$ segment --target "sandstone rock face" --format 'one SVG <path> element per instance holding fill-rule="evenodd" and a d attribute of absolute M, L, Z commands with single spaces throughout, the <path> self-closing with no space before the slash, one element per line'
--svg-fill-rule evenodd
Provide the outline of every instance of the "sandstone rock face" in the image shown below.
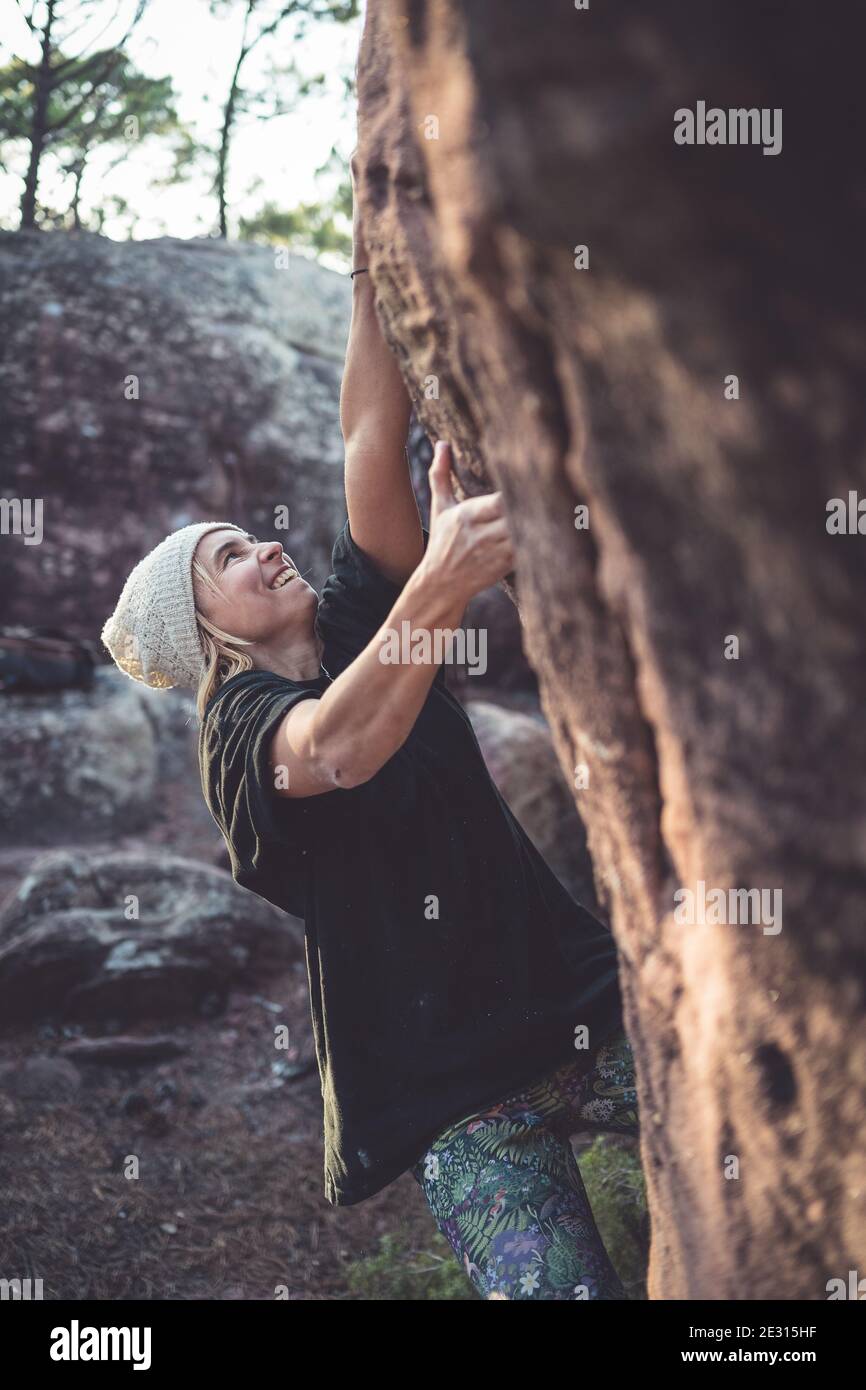
<path fill-rule="evenodd" d="M 22 534 L 5 534 L 0 545 L 0 582 L 6 622 L 58 626 L 95 642 L 133 564 L 169 532 L 194 520 L 231 520 L 262 536 L 275 535 L 275 507 L 289 507 L 287 539 L 315 588 L 326 578 L 332 543 L 344 518 L 343 455 L 337 403 L 351 306 L 350 281 L 299 256 L 278 265 L 274 250 L 196 239 L 117 243 L 97 235 L 0 234 L 0 395 L 4 419 L 0 437 L 0 474 L 5 498 L 42 499 L 41 542 L 31 545 Z"/>
<path fill-rule="evenodd" d="M 176 855 L 117 852 L 86 854 L 58 850 L 38 858 L 0 914 L 0 1014 L 6 1023 L 44 1018 L 137 1020 L 144 1018 L 178 1018 L 198 1010 L 218 1010 L 233 982 L 259 980 L 303 956 L 303 924 L 235 884 L 229 874 Z"/>
<path fill-rule="evenodd" d="M 827 533 L 827 501 L 866 493 L 862 248 L 864 205 L 857 181 L 860 142 L 849 103 L 860 53 L 843 23 L 816 25 L 813 7 L 764 8 L 734 3 L 544 7 L 513 0 L 370 0 L 359 68 L 359 181 L 380 315 L 429 436 L 453 440 L 461 489 L 502 488 L 517 553 L 516 584 L 526 643 L 567 785 L 580 765 L 589 780 L 579 802 L 619 946 L 627 1028 L 635 1048 L 653 1242 L 648 1287 L 652 1298 L 825 1299 L 827 1279 L 866 1265 L 866 968 L 863 923 L 866 864 L 864 536 Z M 675 144 L 674 111 L 700 101 L 784 111 L 783 152 Z M 740 888 L 782 894 L 782 930 L 766 930 L 769 914 L 709 925 L 676 921 L 677 891 Z"/>
<path fill-rule="evenodd" d="M 96 669 L 92 689 L 0 696 L 0 830 L 4 841 L 42 845 L 55 844 L 63 837 L 84 840 L 127 833 L 145 827 L 156 815 L 163 787 L 162 777 L 183 764 L 192 778 L 197 775 L 195 702 L 182 691 L 152 691 L 112 667 Z"/>

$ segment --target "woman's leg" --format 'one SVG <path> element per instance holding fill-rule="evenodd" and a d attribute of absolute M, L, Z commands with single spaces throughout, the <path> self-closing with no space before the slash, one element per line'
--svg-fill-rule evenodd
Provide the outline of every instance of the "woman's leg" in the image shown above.
<path fill-rule="evenodd" d="M 625 1291 L 602 1243 L 567 1134 L 568 1123 L 562 1116 L 560 1133 L 551 1124 L 551 1108 L 559 1103 L 547 1082 L 449 1127 L 432 1144 L 411 1171 L 421 1186 L 436 1221 L 476 1289 L 487 1299 L 626 1300 Z"/>
<path fill-rule="evenodd" d="M 572 1133 L 581 1130 L 637 1134 L 640 1128 L 633 1052 L 624 1029 L 612 1035 L 587 1058 L 589 1065 L 576 1061 L 559 1068 L 551 1079 L 561 1104 L 556 1115 Z"/>
<path fill-rule="evenodd" d="M 487 1299 L 626 1300 L 625 1291 L 602 1243 L 570 1142 L 570 1133 L 582 1128 L 636 1133 L 639 1125 L 632 1052 L 625 1033 L 618 1033 L 589 1056 L 567 1064 L 518 1095 L 452 1125 L 437 1138 L 411 1170 L 421 1186 L 436 1221 L 476 1289 Z"/>

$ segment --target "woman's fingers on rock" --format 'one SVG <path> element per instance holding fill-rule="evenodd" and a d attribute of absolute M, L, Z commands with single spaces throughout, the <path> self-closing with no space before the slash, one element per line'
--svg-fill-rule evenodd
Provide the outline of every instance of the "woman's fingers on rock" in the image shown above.
<path fill-rule="evenodd" d="M 470 508 L 474 520 L 481 523 L 485 523 L 504 520 L 504 506 L 501 492 L 494 492 L 466 500 L 465 505 Z"/>
<path fill-rule="evenodd" d="M 450 445 L 442 441 L 437 441 L 429 468 L 431 471 L 436 466 L 441 458 L 446 458 L 450 466 L 451 459 L 450 456 Z"/>
<path fill-rule="evenodd" d="M 450 459 L 446 450 L 437 449 L 429 470 L 429 480 L 431 492 L 432 505 L 439 509 L 456 507 L 458 504 L 453 492 L 450 475 Z"/>

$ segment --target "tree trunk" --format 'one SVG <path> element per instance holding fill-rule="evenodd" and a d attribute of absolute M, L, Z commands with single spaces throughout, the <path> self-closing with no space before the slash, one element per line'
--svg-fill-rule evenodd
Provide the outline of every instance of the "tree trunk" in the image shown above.
<path fill-rule="evenodd" d="M 248 26 L 256 0 L 248 0 L 242 33 L 241 44 L 224 110 L 218 157 L 218 164 L 216 184 L 218 197 L 220 238 L 227 239 L 227 221 L 226 184 L 229 152 L 234 123 L 241 70 L 250 50 L 254 46 L 247 43 Z"/>
<path fill-rule="evenodd" d="M 235 99 L 237 87 L 237 78 L 240 64 L 239 60 L 225 109 L 218 156 L 217 187 L 219 214 L 219 233 L 221 238 L 226 239 L 228 234 L 227 223 L 226 184 L 229 148 L 234 117 Z"/>
<path fill-rule="evenodd" d="M 86 165 L 86 153 L 74 168 L 74 185 L 73 196 L 70 208 L 73 218 L 73 230 L 81 231 L 80 210 L 81 187 Z"/>
<path fill-rule="evenodd" d="M 35 85 L 35 92 L 30 134 L 30 155 L 21 206 L 21 230 L 35 227 L 36 201 L 39 167 L 47 131 L 48 106 L 52 90 L 53 80 L 51 68 L 52 47 L 51 42 L 51 33 L 54 17 L 55 0 L 47 0 L 46 18 L 42 36 L 41 59 Z"/>
<path fill-rule="evenodd" d="M 862 246 L 864 207 L 856 183 L 862 145 L 849 95 L 858 89 L 859 47 L 838 22 L 816 25 L 814 9 L 795 0 L 783 12 L 730 0 L 543 9 L 514 0 L 369 0 L 359 65 L 359 186 L 380 316 L 428 435 L 452 440 L 464 490 L 502 489 L 516 552 L 517 603 L 565 778 L 584 764 L 589 785 L 575 794 L 619 948 L 627 1030 L 635 1047 L 652 1236 L 649 1287 L 653 1299 L 827 1299 L 827 1280 L 866 1272 L 866 949 L 863 908 L 866 874 L 864 534 L 829 534 L 827 503 L 866 497 Z M 675 143 L 675 111 L 701 102 L 784 111 L 782 150 Z M 686 920 L 681 888 L 724 905 L 716 921 Z M 763 890 L 764 898 L 731 898 L 728 889 Z"/>

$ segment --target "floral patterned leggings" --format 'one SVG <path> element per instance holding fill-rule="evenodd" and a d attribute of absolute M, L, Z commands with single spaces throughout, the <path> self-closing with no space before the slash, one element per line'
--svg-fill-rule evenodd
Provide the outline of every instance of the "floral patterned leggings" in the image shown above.
<path fill-rule="evenodd" d="M 410 1170 L 422 1188 L 435 1219 L 476 1290 L 486 1299 L 626 1300 L 627 1295 L 603 1245 L 568 1137 L 577 1130 L 637 1133 L 639 1128 L 633 1055 L 625 1032 L 618 1032 L 580 1060 L 567 1063 L 518 1094 L 447 1127 Z"/>

